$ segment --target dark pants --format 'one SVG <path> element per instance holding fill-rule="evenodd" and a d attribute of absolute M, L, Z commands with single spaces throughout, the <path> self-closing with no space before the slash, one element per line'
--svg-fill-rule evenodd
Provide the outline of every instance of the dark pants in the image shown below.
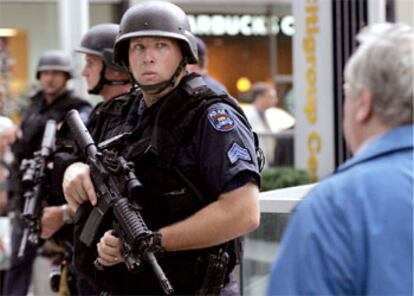
<path fill-rule="evenodd" d="M 6 272 L 3 285 L 3 295 L 8 295 L 25 296 L 27 295 L 31 279 L 33 265 L 36 255 L 37 246 L 34 246 L 29 243 L 27 244 L 25 253 L 22 258 L 18 258 L 17 256 L 22 236 L 22 233 L 20 223 L 18 223 L 16 219 L 12 219 L 12 234 L 11 243 L 12 250 L 11 259 L 11 263 L 10 267 Z"/>

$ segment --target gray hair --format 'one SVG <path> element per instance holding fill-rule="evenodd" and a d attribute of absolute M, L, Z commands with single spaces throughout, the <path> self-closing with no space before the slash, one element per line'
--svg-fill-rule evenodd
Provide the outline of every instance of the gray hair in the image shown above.
<path fill-rule="evenodd" d="M 412 27 L 402 24 L 380 23 L 362 29 L 356 38 L 361 44 L 345 66 L 345 79 L 349 84 L 349 89 L 351 94 L 355 95 L 364 87 L 371 93 L 374 99 L 374 112 L 387 126 L 396 127 L 413 122 L 413 92 L 414 32 Z"/>

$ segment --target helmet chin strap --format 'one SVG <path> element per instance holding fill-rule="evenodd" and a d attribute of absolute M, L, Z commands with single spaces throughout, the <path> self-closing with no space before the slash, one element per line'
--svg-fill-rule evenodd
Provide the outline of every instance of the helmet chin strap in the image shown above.
<path fill-rule="evenodd" d="M 100 94 L 102 90 L 105 85 L 119 86 L 128 84 L 129 82 L 130 84 L 130 80 L 109 80 L 105 78 L 105 75 L 106 65 L 103 65 L 103 67 L 100 73 L 100 79 L 93 89 L 89 90 L 88 91 L 89 94 Z"/>
<path fill-rule="evenodd" d="M 167 80 L 154 84 L 149 85 L 139 84 L 133 77 L 129 70 L 130 76 L 132 79 L 133 83 L 140 87 L 142 90 L 154 95 L 158 94 L 162 92 L 170 86 L 175 86 L 176 81 L 178 77 L 185 68 L 186 63 L 187 65 L 187 61 L 184 57 L 180 62 L 171 78 Z"/>

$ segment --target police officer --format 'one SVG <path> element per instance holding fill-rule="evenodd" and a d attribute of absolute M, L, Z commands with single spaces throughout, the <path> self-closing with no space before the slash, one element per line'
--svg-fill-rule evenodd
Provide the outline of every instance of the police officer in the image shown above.
<path fill-rule="evenodd" d="M 9 195 L 9 210 L 19 212 L 23 204 L 21 193 L 19 167 L 22 160 L 26 158 L 32 158 L 34 152 L 40 149 L 44 128 L 48 119 L 54 119 L 58 122 L 62 121 L 67 111 L 71 109 L 78 109 L 85 120 L 89 115 L 91 108 L 90 104 L 77 96 L 67 88 L 67 82 L 72 76 L 72 69 L 69 57 L 64 52 L 53 50 L 44 52 L 39 60 L 35 77 L 40 81 L 41 90 L 32 97 L 30 104 L 22 117 L 20 126 L 13 131 L 17 140 L 11 148 L 15 158 L 12 168 Z M 37 248 L 28 246 L 23 258 L 16 258 L 21 238 L 21 231 L 19 223 L 15 221 L 12 234 L 12 250 L 11 267 L 6 273 L 3 293 L 7 295 L 26 295 L 29 287 L 33 264 Z M 64 218 L 68 216 L 68 209 L 64 204 L 64 200 L 60 201 L 53 200 L 50 206 L 44 208 L 41 224 L 41 237 L 45 239 L 50 237 L 58 231 L 65 223 Z"/>
<path fill-rule="evenodd" d="M 114 61 L 127 66 L 142 92 L 137 95 L 138 105 L 125 114 L 127 124 L 119 127 L 119 132 L 131 131 L 133 140 L 119 150 L 125 157 L 135 163 L 135 171 L 143 186 L 141 196 L 130 196 L 142 206 L 141 213 L 152 233 L 148 250 L 160 255 L 158 260 L 177 294 L 219 294 L 223 285 L 235 284 L 230 275 L 240 256 L 235 239 L 256 228 L 259 224 L 258 187 L 260 180 L 253 134 L 242 112 L 234 99 L 223 93 L 218 94 L 208 88 L 199 74 L 189 74 L 184 71 L 186 63 L 197 63 L 196 45 L 186 15 L 180 8 L 170 3 L 153 1 L 139 4 L 130 8 L 121 19 L 120 32 L 114 48 Z M 99 290 L 105 290 L 117 294 L 163 294 L 162 289 L 149 264 L 145 264 L 139 274 L 132 274 L 126 269 L 120 249 L 120 239 L 110 229 L 105 232 L 95 248 L 83 251 L 86 256 L 76 262 L 78 270 L 86 273 Z M 63 187 L 68 204 L 79 211 L 84 204 L 96 205 L 96 194 L 89 176 L 88 167 L 70 166 L 65 173 Z M 99 262 L 107 268 L 102 271 L 94 270 L 93 265 L 97 255 Z M 216 264 L 225 262 L 214 274 L 208 271 Z M 131 129 L 131 118 L 135 118 L 136 125 Z M 238 294 L 238 290 L 232 290 L 229 294 Z M 230 260 L 217 262 L 228 256 Z M 222 275 L 224 280 L 210 280 L 218 278 Z"/>

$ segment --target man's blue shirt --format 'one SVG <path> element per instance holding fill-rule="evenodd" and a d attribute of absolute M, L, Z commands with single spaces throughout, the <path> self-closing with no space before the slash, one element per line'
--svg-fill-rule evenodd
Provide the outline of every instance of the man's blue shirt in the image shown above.
<path fill-rule="evenodd" d="M 384 294 L 413 295 L 413 125 L 408 125 L 393 130 L 376 139 L 361 152 L 338 168 L 335 174 L 321 182 L 297 207 L 284 236 L 277 261 L 273 264 L 269 282 L 267 295 L 308 294 L 376 295 Z"/>

